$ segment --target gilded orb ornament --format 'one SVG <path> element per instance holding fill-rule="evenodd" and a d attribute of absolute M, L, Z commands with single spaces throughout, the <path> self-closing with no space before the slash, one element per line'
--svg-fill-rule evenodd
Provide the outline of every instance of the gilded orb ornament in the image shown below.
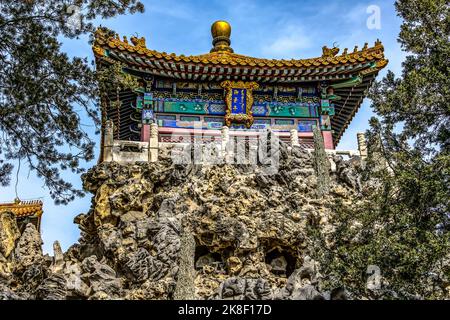
<path fill-rule="evenodd" d="M 233 52 L 233 50 L 230 46 L 231 42 L 230 40 L 231 32 L 231 27 L 229 23 L 222 20 L 220 20 L 213 23 L 211 27 L 211 32 L 213 39 L 212 43 L 214 47 L 211 50 L 211 52 Z"/>
<path fill-rule="evenodd" d="M 229 23 L 225 21 L 221 20 L 214 22 L 211 27 L 211 31 L 213 38 L 220 37 L 225 37 L 230 38 L 231 32 L 231 27 Z"/>

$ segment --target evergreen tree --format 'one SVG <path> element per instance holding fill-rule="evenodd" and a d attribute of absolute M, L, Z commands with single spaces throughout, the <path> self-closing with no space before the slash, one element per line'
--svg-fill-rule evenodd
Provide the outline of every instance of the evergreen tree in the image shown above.
<path fill-rule="evenodd" d="M 450 17 L 450 6 L 447 0 L 398 0 L 395 5 L 399 16 L 403 18 L 399 40 L 404 50 L 408 52 L 401 77 L 397 78 L 390 72 L 372 87 L 369 96 L 378 117 L 371 119 L 371 128 L 367 133 L 370 155 L 364 172 L 365 188 L 350 206 L 337 202 L 332 222 L 335 228 L 330 234 L 325 234 L 316 228 L 311 228 L 317 258 L 322 262 L 329 286 L 344 286 L 356 297 L 383 298 L 450 298 L 450 208 L 449 204 L 450 194 L 449 176 L 450 172 L 450 101 L 449 97 Z M 375 279 L 378 269 L 380 281 L 367 285 L 368 280 Z"/>
<path fill-rule="evenodd" d="M 58 37 L 76 38 L 94 31 L 92 21 L 96 18 L 108 18 L 121 14 L 143 12 L 143 6 L 138 0 L 115 0 L 111 1 L 93 0 L 0 0 L 0 185 L 6 186 L 10 183 L 13 167 L 12 162 L 18 160 L 24 162 L 42 178 L 56 203 L 66 203 L 83 194 L 60 176 L 61 170 L 69 169 L 76 173 L 82 172 L 78 161 L 93 159 L 94 142 L 83 129 L 80 117 L 82 109 L 97 125 L 99 121 L 97 107 L 95 107 L 99 94 L 94 70 L 91 69 L 86 59 L 76 57 L 71 59 L 62 50 Z"/>

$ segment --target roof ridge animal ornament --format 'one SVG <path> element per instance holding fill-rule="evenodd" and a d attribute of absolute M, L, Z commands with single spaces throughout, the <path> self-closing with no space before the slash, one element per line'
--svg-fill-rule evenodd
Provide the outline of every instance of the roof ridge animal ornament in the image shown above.
<path fill-rule="evenodd" d="M 332 57 L 336 56 L 339 52 L 340 50 L 337 46 L 336 48 L 333 44 L 333 48 L 328 48 L 327 46 L 323 46 L 322 49 L 322 58 Z"/>
<path fill-rule="evenodd" d="M 146 45 L 146 41 L 145 37 L 140 37 L 140 38 L 136 36 L 132 36 L 130 39 L 134 46 L 142 48 L 147 48 Z"/>

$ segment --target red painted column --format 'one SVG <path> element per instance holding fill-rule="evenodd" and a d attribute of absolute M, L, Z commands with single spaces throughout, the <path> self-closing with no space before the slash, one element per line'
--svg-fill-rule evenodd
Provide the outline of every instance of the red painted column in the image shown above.
<path fill-rule="evenodd" d="M 144 142 L 148 142 L 150 139 L 150 125 L 148 124 L 142 124 L 141 131 L 141 141 Z"/>
<path fill-rule="evenodd" d="M 333 142 L 332 133 L 331 131 L 322 131 L 322 133 L 324 141 L 324 145 L 325 149 L 333 149 L 334 151 L 334 146 Z"/>

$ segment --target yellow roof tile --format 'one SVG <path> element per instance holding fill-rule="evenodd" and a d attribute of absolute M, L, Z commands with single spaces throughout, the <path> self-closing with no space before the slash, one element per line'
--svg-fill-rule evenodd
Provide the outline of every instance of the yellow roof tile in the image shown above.
<path fill-rule="evenodd" d="M 378 60 L 384 60 L 384 48 L 381 42 L 377 41 L 373 47 L 364 46 L 362 50 L 356 51 L 349 53 L 346 49 L 340 56 L 337 48 L 329 49 L 325 47 L 323 56 L 309 59 L 292 59 L 288 60 L 264 59 L 246 56 L 224 51 L 214 52 L 196 56 L 177 55 L 173 53 L 160 52 L 146 48 L 144 38 L 144 44 L 135 45 L 120 39 L 117 35 L 109 38 L 101 31 L 97 31 L 93 47 L 94 53 L 96 57 L 101 58 L 105 56 L 105 49 L 116 49 L 130 53 L 148 57 L 154 59 L 160 59 L 168 61 L 182 61 L 186 63 L 201 64 L 205 65 L 209 64 L 231 66 L 272 67 L 282 68 L 294 66 L 298 68 L 316 66 L 314 67 L 351 63 Z M 333 49 L 333 53 L 325 53 Z"/>
<path fill-rule="evenodd" d="M 43 205 L 41 201 L 21 201 L 17 200 L 12 203 L 6 203 L 0 204 L 0 212 L 8 211 L 13 212 L 16 216 L 20 217 L 31 216 L 36 216 L 40 217 L 43 212 Z"/>

